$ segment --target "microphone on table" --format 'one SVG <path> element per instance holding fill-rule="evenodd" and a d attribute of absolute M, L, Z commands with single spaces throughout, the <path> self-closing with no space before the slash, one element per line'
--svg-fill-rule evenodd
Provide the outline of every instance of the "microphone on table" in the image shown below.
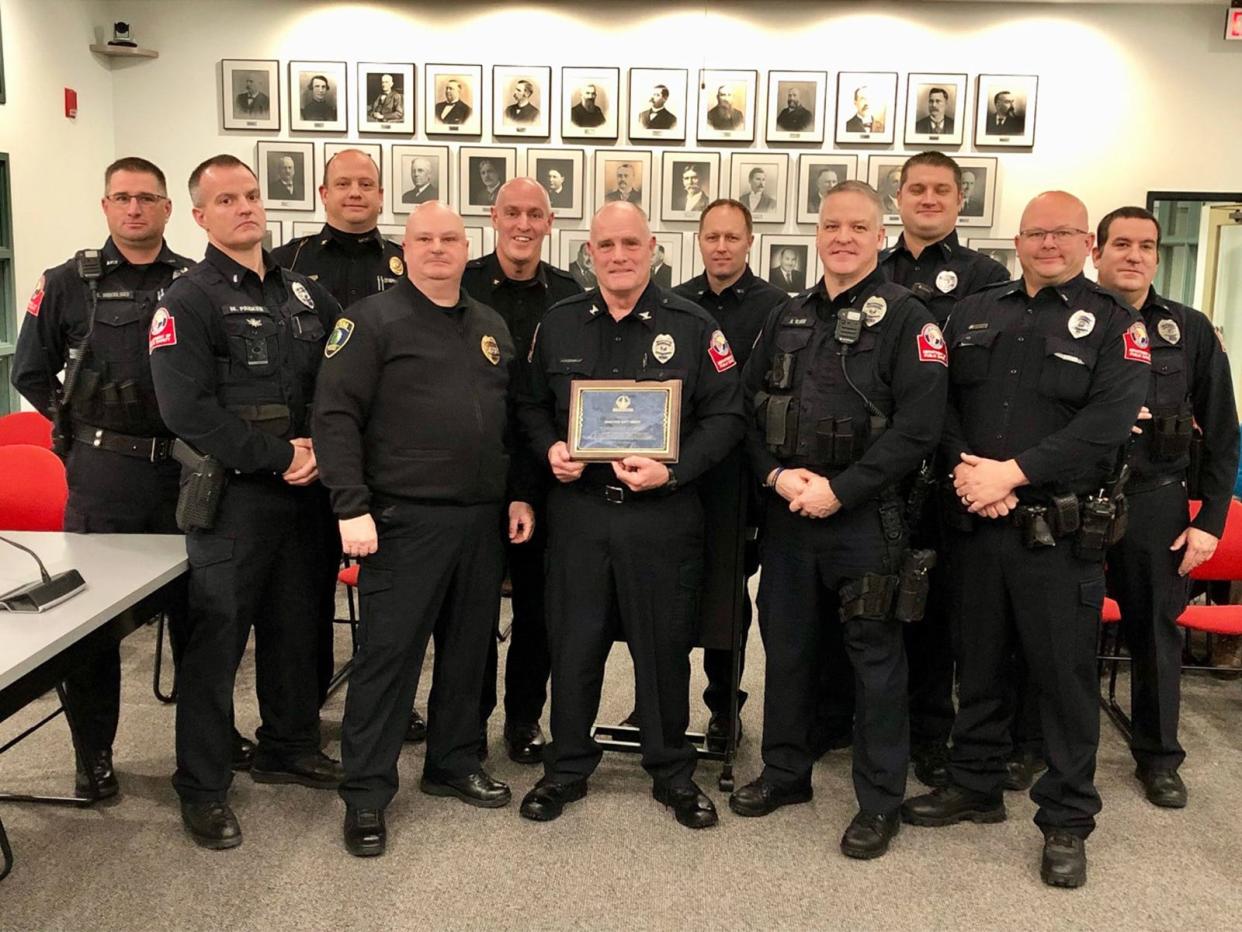
<path fill-rule="evenodd" d="M 77 569 L 70 569 L 51 576 L 35 551 L 10 539 L 0 536 L 0 540 L 29 554 L 37 563 L 41 576 L 39 580 L 18 587 L 0 595 L 0 610 L 18 613 L 36 613 L 45 611 L 71 597 L 86 588 L 86 583 Z"/>

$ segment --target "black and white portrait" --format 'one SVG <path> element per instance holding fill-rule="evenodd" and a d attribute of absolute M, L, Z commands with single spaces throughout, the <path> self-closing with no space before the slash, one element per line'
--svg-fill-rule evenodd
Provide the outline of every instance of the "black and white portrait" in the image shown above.
<path fill-rule="evenodd" d="M 1033 75 L 980 75 L 978 81 L 975 145 L 1023 147 L 1034 144 L 1035 111 L 1038 77 Z"/>
<path fill-rule="evenodd" d="M 427 64 L 426 69 L 426 107 L 425 130 L 428 134 L 478 136 L 482 131 L 481 101 L 482 65 L 443 65 Z"/>
<path fill-rule="evenodd" d="M 974 249 L 1004 266 L 1013 278 L 1017 278 L 1022 274 L 1017 258 L 1016 248 L 1012 239 L 994 238 L 978 238 L 972 237 L 967 240 L 966 244 L 969 248 Z"/>
<path fill-rule="evenodd" d="M 813 249 L 813 244 L 791 242 L 777 238 L 768 243 L 765 238 L 763 277 L 774 286 L 788 293 L 795 293 L 805 290 L 808 285 L 808 269 Z"/>
<path fill-rule="evenodd" d="M 682 233 L 662 231 L 655 233 L 656 245 L 652 256 L 650 269 L 652 281 L 661 288 L 671 289 L 682 282 L 685 277 L 682 266 L 684 237 Z"/>
<path fill-rule="evenodd" d="M 579 219 L 583 216 L 584 206 L 582 180 L 583 176 L 584 156 L 583 150 L 570 148 L 540 149 L 530 147 L 526 153 L 527 175 L 538 181 L 548 194 L 551 208 L 558 219 Z"/>
<path fill-rule="evenodd" d="M 891 143 L 894 139 L 894 121 L 897 93 L 897 74 L 893 72 L 839 72 L 835 139 L 839 143 Z"/>
<path fill-rule="evenodd" d="M 618 106 L 619 102 L 619 68 L 599 68 L 563 67 L 561 73 L 562 90 L 561 133 L 563 138 L 592 138 L 615 139 L 619 134 Z"/>
<path fill-rule="evenodd" d="M 414 133 L 415 91 L 414 65 L 409 64 L 387 63 L 358 63 L 358 95 L 359 131 L 369 133 Z"/>
<path fill-rule="evenodd" d="M 754 138 L 754 118 L 756 101 L 757 71 L 702 69 L 699 73 L 700 97 L 697 136 L 699 140 L 728 140 L 749 141 Z"/>
<path fill-rule="evenodd" d="M 685 123 L 687 92 L 687 69 L 630 68 L 629 77 L 629 104 L 630 110 L 629 139 L 686 139 Z"/>
<path fill-rule="evenodd" d="M 589 232 L 584 230 L 562 230 L 559 241 L 559 252 L 556 265 L 570 273 L 577 283 L 583 288 L 589 290 L 597 286 L 593 260 L 588 248 Z"/>
<path fill-rule="evenodd" d="M 310 142 L 275 141 L 257 143 L 257 172 L 265 203 L 268 208 L 287 210 L 313 210 L 315 186 L 313 157 L 314 147 Z"/>
<path fill-rule="evenodd" d="M 731 196 L 745 205 L 751 212 L 753 221 L 757 223 L 781 223 L 785 222 L 787 195 L 788 157 L 785 153 L 766 152 L 760 153 L 734 153 L 731 162 Z"/>
<path fill-rule="evenodd" d="M 550 116 L 549 101 L 551 85 L 551 68 L 547 66 L 515 67 L 510 66 L 494 66 L 493 71 L 493 135 L 504 136 L 547 137 L 550 132 Z"/>
<path fill-rule="evenodd" d="M 251 129 L 280 130 L 279 102 L 279 62 L 266 60 L 226 60 L 221 61 L 222 113 L 224 129 Z"/>
<path fill-rule="evenodd" d="M 460 162 L 460 187 L 462 194 L 462 201 L 459 212 L 463 215 L 484 216 L 488 215 L 502 184 L 515 175 L 516 159 L 516 149 L 501 147 L 463 147 L 459 150 Z"/>
<path fill-rule="evenodd" d="M 962 144 L 967 116 L 963 111 L 967 76 L 962 74 L 913 73 L 908 76 L 906 103 L 905 142 L 912 144 L 925 144 L 946 147 Z"/>
<path fill-rule="evenodd" d="M 651 152 L 642 150 L 629 150 L 609 149 L 597 151 L 595 155 L 595 209 L 611 201 L 625 201 L 636 204 L 650 216 L 650 194 L 648 180 L 651 174 Z"/>
<path fill-rule="evenodd" d="M 450 203 L 449 180 L 449 151 L 447 146 L 400 146 L 392 146 L 390 161 L 392 167 L 390 208 L 393 213 L 409 213 L 413 205 L 434 201 Z"/>
<path fill-rule="evenodd" d="M 822 114 L 826 76 L 825 72 L 771 71 L 769 75 L 766 139 L 770 142 L 793 141 L 823 141 Z"/>
<path fill-rule="evenodd" d="M 715 152 L 665 151 L 662 160 L 663 186 L 660 215 L 662 220 L 697 220 L 708 204 L 718 196 L 720 154 Z"/>
<path fill-rule="evenodd" d="M 797 197 L 797 221 L 801 223 L 817 223 L 819 210 L 824 194 L 838 183 L 855 178 L 857 173 L 857 156 L 829 153 L 804 153 L 799 160 L 799 181 Z"/>
<path fill-rule="evenodd" d="M 868 183 L 879 192 L 883 205 L 884 219 L 885 224 L 900 223 L 900 209 L 898 203 L 898 196 L 901 186 L 901 169 L 907 156 L 871 156 L 868 160 Z"/>
<path fill-rule="evenodd" d="M 972 227 L 991 227 L 993 219 L 998 160 L 994 157 L 963 157 L 957 159 L 962 171 L 961 189 L 962 193 L 962 207 L 959 214 L 959 226 Z"/>
<path fill-rule="evenodd" d="M 282 235 L 283 225 L 282 221 L 276 220 L 267 220 L 263 243 L 263 249 L 270 252 L 275 247 L 283 244 L 283 239 Z"/>
<path fill-rule="evenodd" d="M 290 64 L 290 86 L 291 130 L 345 131 L 347 127 L 346 76 L 345 62 L 318 62 L 294 61 Z"/>

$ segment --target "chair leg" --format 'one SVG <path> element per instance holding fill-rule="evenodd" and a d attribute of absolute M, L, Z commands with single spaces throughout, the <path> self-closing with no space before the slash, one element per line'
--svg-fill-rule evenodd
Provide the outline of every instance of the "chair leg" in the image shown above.
<path fill-rule="evenodd" d="M 176 674 L 174 669 L 172 685 L 167 693 L 163 692 L 161 688 L 164 636 L 167 623 L 167 613 L 160 613 L 156 621 L 156 639 L 153 678 L 153 692 L 155 696 L 161 703 L 168 704 L 176 703 Z"/>

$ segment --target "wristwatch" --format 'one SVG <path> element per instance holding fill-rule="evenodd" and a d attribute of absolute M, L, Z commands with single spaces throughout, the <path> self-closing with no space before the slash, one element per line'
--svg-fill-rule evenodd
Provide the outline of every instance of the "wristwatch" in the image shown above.
<path fill-rule="evenodd" d="M 667 481 L 664 487 L 667 491 L 675 491 L 678 487 L 679 482 L 674 467 L 666 465 L 668 477 Z"/>

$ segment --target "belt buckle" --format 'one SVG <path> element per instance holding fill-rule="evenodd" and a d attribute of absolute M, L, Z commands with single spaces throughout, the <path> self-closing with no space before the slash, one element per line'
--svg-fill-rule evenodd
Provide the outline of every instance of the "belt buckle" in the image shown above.
<path fill-rule="evenodd" d="M 605 501 L 609 503 L 616 504 L 624 503 L 626 491 L 622 486 L 606 485 L 603 488 Z"/>
<path fill-rule="evenodd" d="M 168 458 L 169 441 L 163 438 L 152 438 L 151 443 L 151 451 L 149 457 L 149 461 L 153 464 L 164 460 Z"/>

